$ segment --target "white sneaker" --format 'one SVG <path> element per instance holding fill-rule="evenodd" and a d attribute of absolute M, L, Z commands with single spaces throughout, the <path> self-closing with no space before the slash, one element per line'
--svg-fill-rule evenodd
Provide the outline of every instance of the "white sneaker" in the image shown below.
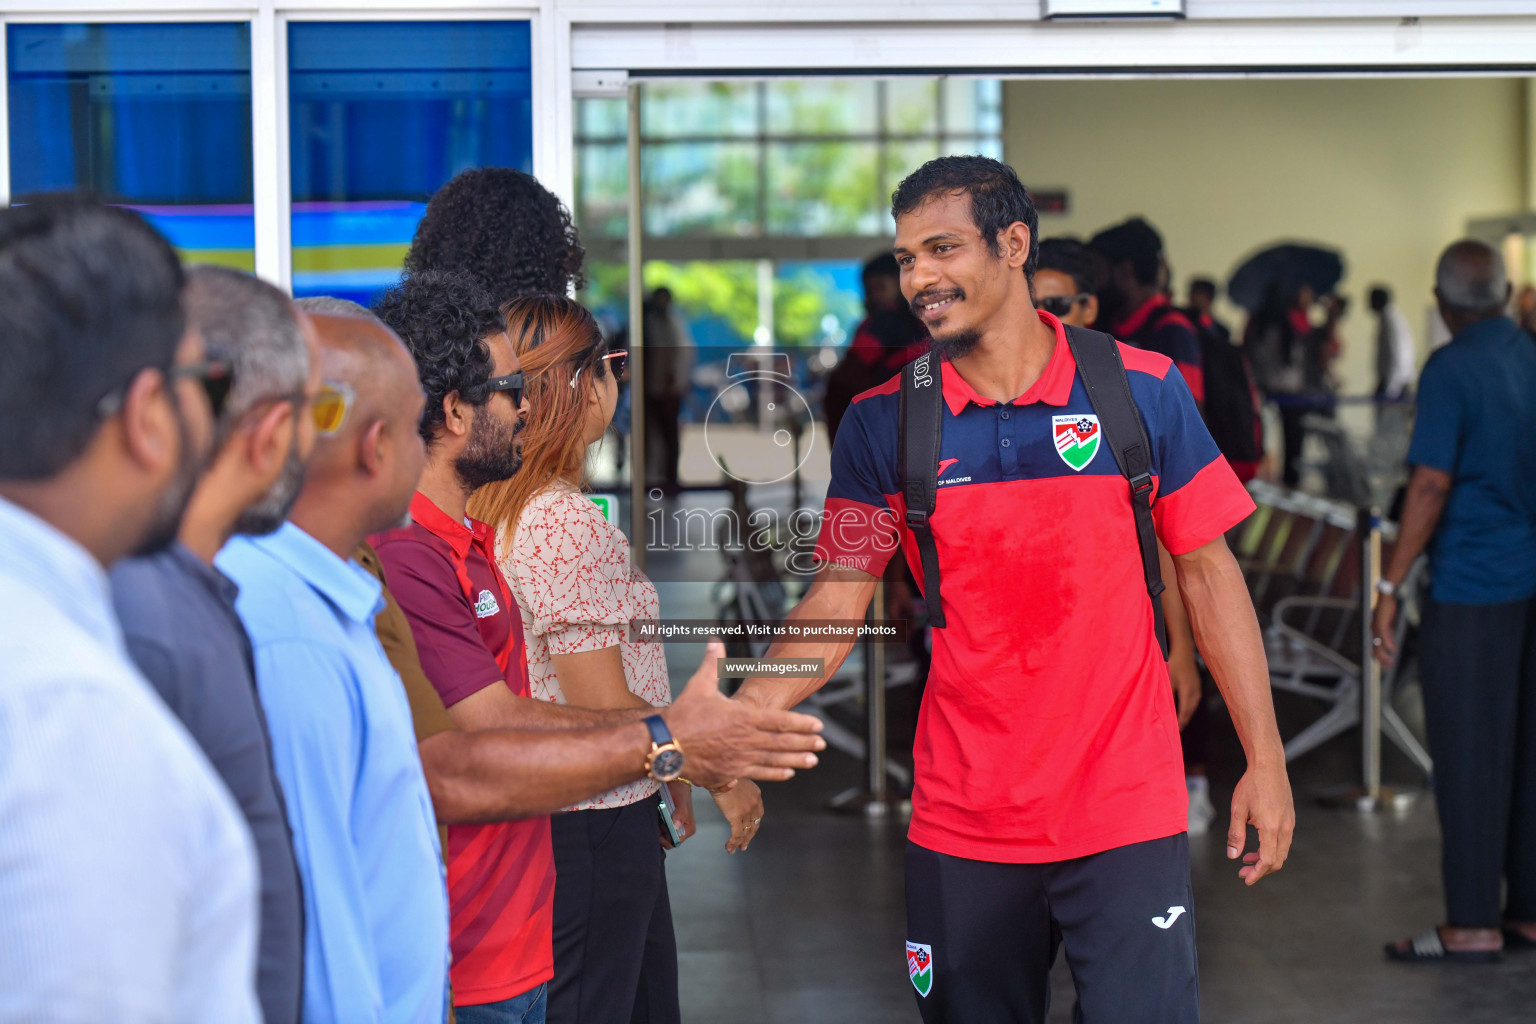
<path fill-rule="evenodd" d="M 1208 789 L 1204 786 L 1190 786 L 1188 792 L 1189 801 L 1188 818 L 1188 831 L 1190 835 L 1202 835 L 1207 833 L 1216 817 L 1216 811 L 1208 795 Z"/>

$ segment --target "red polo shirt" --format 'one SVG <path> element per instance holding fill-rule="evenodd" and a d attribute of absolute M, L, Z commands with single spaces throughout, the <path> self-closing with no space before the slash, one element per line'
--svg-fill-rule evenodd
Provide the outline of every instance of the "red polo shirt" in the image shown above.
<path fill-rule="evenodd" d="M 936 509 L 931 519 L 941 567 L 946 628 L 935 630 L 932 664 L 916 735 L 911 841 L 938 852 L 983 861 L 1029 863 L 1065 860 L 1182 832 L 1187 827 L 1187 798 L 1178 730 L 1168 673 L 1154 636 L 1152 607 L 1145 589 L 1128 487 L 1104 441 L 1058 320 L 1042 311 L 1039 318 L 1057 333 L 1055 352 L 1039 381 L 1011 404 L 981 398 L 948 363 L 942 364 L 943 424 Z M 1211 440 L 1185 382 L 1166 357 L 1121 345 L 1121 353 L 1153 450 L 1155 525 L 1164 545 L 1177 556 L 1218 538 L 1255 507 Z M 917 580 L 924 579 L 916 544 L 906 526 L 898 470 L 899 377 L 855 399 L 836 438 L 818 556 L 880 575 L 898 540 Z"/>
<path fill-rule="evenodd" d="M 453 520 L 419 492 L 411 503 L 412 524 L 369 538 L 382 562 L 388 586 L 409 621 L 423 671 L 449 707 L 487 686 L 503 682 L 516 694 L 528 697 L 529 689 L 521 615 L 496 562 L 493 531 L 485 522 Z M 555 877 L 547 815 L 521 821 L 448 827 L 447 873 L 451 910 L 452 978 L 455 1005 L 473 1005 L 507 1000 L 552 979 L 552 906 Z"/>

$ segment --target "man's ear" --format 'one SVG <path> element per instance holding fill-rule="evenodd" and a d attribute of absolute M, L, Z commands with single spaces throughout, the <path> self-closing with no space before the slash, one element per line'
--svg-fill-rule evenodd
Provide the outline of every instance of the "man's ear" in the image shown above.
<path fill-rule="evenodd" d="M 247 458 L 253 471 L 259 476 L 276 475 L 286 463 L 293 441 L 295 423 L 294 402 L 286 400 L 275 403 L 243 431 L 247 448 Z"/>
<path fill-rule="evenodd" d="M 1015 269 L 1023 267 L 1028 259 L 1033 239 L 1029 228 L 1022 221 L 1015 221 L 1002 231 L 1000 238 L 1002 251 L 1010 267 Z"/>
<path fill-rule="evenodd" d="M 458 391 L 452 391 L 443 397 L 444 428 L 447 433 L 456 437 L 467 436 L 472 428 L 475 411 L 473 406 L 462 398 Z"/>
<path fill-rule="evenodd" d="M 169 392 L 170 384 L 162 373 L 147 369 L 138 373 L 128 385 L 122 404 L 120 418 L 124 444 L 130 456 L 144 469 L 157 472 L 176 462 L 181 432 L 176 421 L 176 413 L 171 407 L 176 398 Z"/>
<path fill-rule="evenodd" d="M 373 420 L 360 434 L 358 444 L 358 458 L 359 466 L 366 475 L 372 477 L 380 475 L 388 456 L 387 424 L 383 419 Z"/>

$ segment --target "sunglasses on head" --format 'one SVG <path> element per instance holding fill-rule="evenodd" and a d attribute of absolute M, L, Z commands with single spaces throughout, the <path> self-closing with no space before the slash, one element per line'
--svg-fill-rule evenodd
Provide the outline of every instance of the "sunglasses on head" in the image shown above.
<path fill-rule="evenodd" d="M 513 374 L 492 378 L 487 381 L 487 387 L 490 392 L 506 391 L 514 407 L 521 407 L 524 390 L 524 373 L 520 371 Z"/>
<path fill-rule="evenodd" d="M 1039 308 L 1059 318 L 1066 316 L 1077 304 L 1087 301 L 1091 296 L 1087 293 L 1080 293 L 1074 296 L 1052 296 L 1039 299 L 1038 304 Z"/>
<path fill-rule="evenodd" d="M 600 362 L 607 361 L 616 382 L 623 380 L 627 369 L 628 355 L 627 350 L 618 350 L 606 353 L 596 361 Z M 579 368 L 571 379 L 570 386 L 575 389 L 580 372 Z"/>

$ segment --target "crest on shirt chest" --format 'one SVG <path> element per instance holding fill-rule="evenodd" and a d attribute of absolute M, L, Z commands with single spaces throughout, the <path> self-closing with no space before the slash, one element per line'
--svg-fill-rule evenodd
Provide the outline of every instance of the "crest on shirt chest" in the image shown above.
<path fill-rule="evenodd" d="M 1075 471 L 1082 471 L 1095 457 L 1101 445 L 1102 432 L 1098 417 L 1094 415 L 1058 415 L 1052 417 L 1053 440 L 1056 451 L 1066 465 Z"/>

